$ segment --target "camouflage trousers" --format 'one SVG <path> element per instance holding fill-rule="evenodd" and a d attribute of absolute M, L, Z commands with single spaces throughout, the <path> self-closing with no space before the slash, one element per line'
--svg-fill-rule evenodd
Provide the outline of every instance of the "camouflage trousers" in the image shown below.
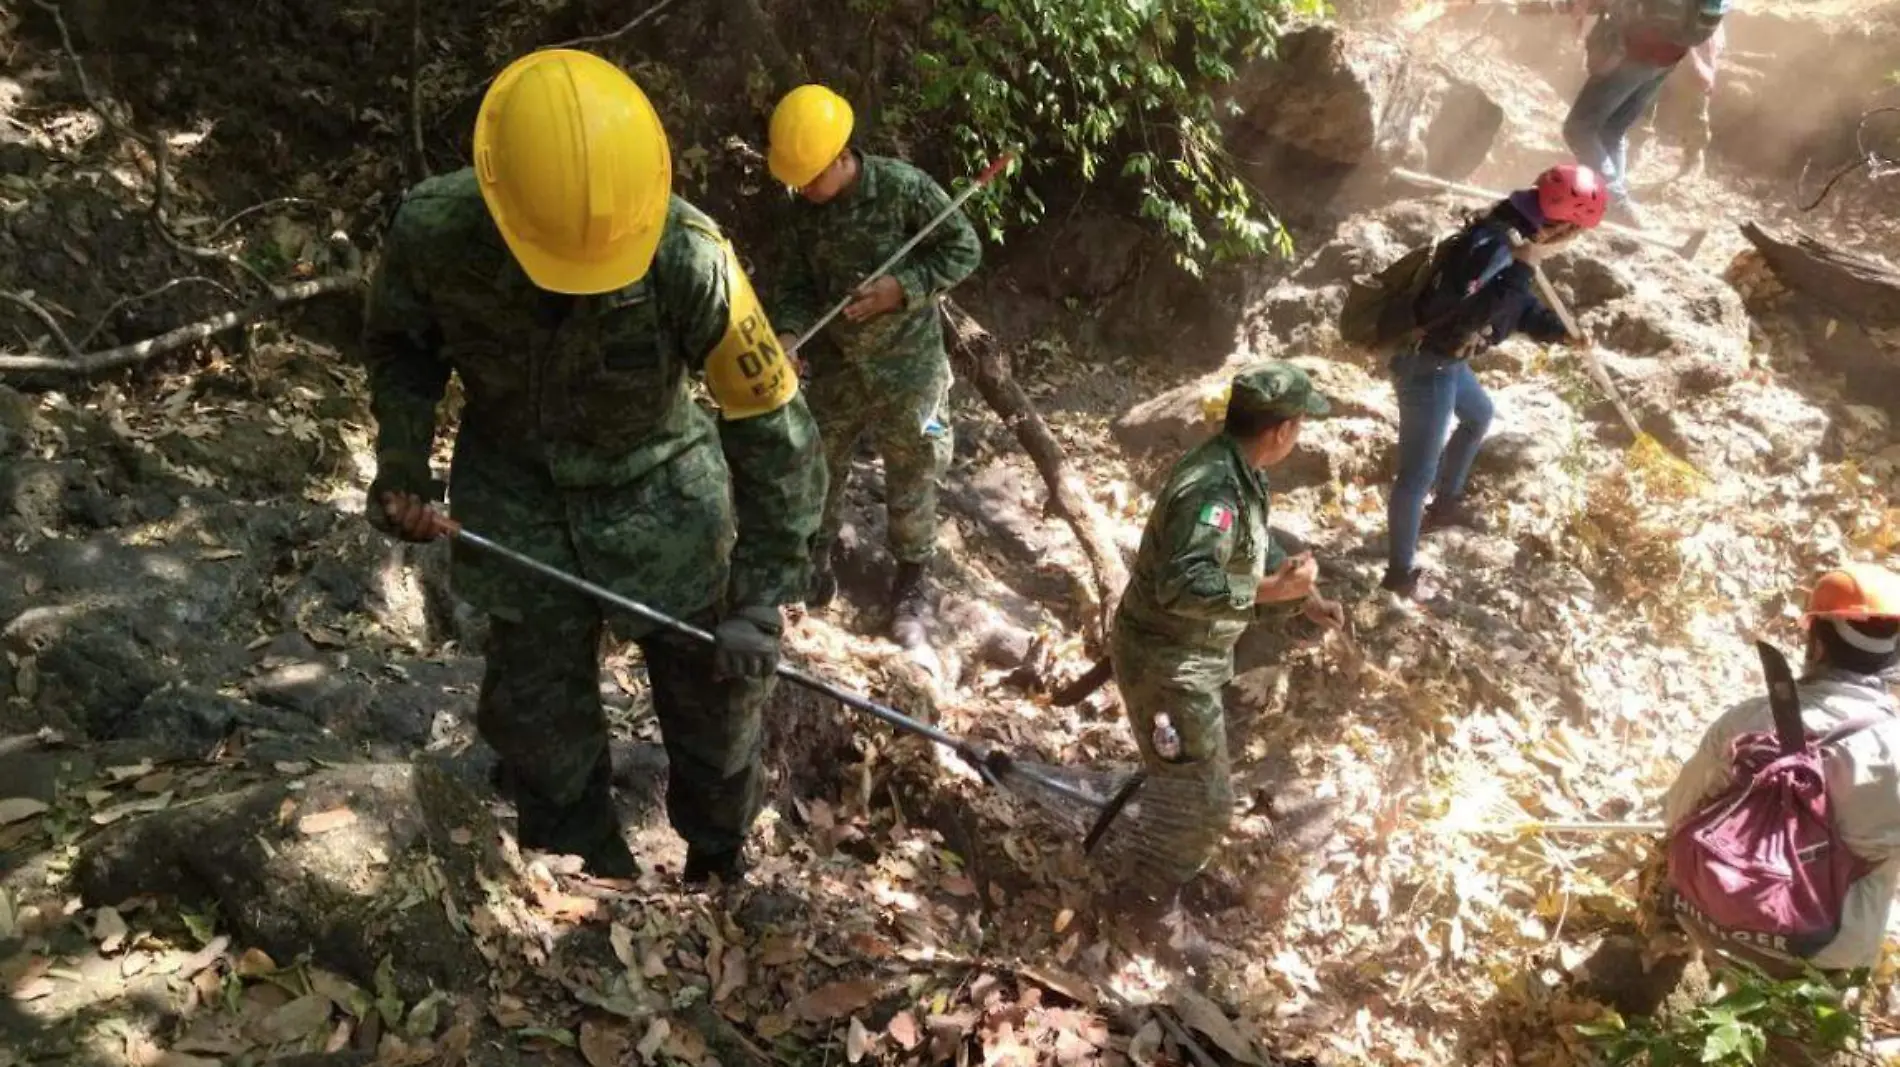
<path fill-rule="evenodd" d="M 513 785 L 523 845 L 587 856 L 621 831 L 611 794 L 607 728 L 599 691 L 601 641 L 608 626 L 640 644 L 669 761 L 668 814 L 675 829 L 697 850 L 718 853 L 740 846 L 761 801 L 761 711 L 772 682 L 714 680 L 711 647 L 666 633 L 498 557 L 458 543 L 452 547 L 452 583 L 457 594 L 492 618 L 477 720 L 482 737 L 498 752 Z M 708 629 L 714 626 L 734 538 L 734 521 L 723 459 L 710 441 L 696 445 L 634 484 L 579 490 L 559 490 L 537 464 L 463 432 L 450 485 L 454 512 L 472 529 L 550 565 Z"/>
<path fill-rule="evenodd" d="M 1178 885 L 1192 879 L 1206 866 L 1230 825 L 1235 801 L 1221 692 L 1231 671 L 1231 651 L 1224 657 L 1202 651 L 1173 648 L 1118 624 L 1111 640 L 1111 655 L 1117 683 L 1134 738 L 1151 779 L 1166 778 L 1191 788 L 1178 789 L 1186 809 L 1176 813 L 1180 827 L 1165 841 L 1150 842 L 1149 865 Z M 1171 759 L 1157 751 L 1154 740 L 1156 719 L 1165 712 L 1179 737 L 1180 752 Z"/>
<path fill-rule="evenodd" d="M 1712 95 L 1703 90 L 1690 71 L 1680 70 L 1667 80 L 1644 119 L 1630 133 L 1630 154 L 1633 165 L 1660 137 L 1675 141 L 1682 147 L 1685 170 L 1703 158 L 1712 139 L 1710 104 Z"/>
<path fill-rule="evenodd" d="M 938 483 L 950 465 L 954 444 L 947 405 L 952 376 L 946 359 L 939 358 L 934 368 L 911 381 L 895 383 L 875 378 L 858 365 L 835 363 L 818 371 L 809 383 L 808 402 L 823 439 L 829 482 L 821 526 L 813 546 L 813 560 L 821 559 L 835 539 L 842 522 L 842 507 L 853 455 L 866 433 L 883 462 L 889 550 L 899 563 L 927 563 L 935 553 Z"/>
<path fill-rule="evenodd" d="M 589 856 L 622 831 L 612 798 L 607 726 L 600 697 L 600 647 L 606 621 L 599 610 L 577 604 L 572 610 L 540 613 L 517 622 L 492 616 L 477 720 L 482 737 L 499 753 L 513 786 L 518 814 L 518 838 L 525 847 Z M 658 630 L 639 640 L 670 766 L 666 805 L 671 824 L 693 849 L 714 854 L 738 850 L 761 806 L 762 706 L 771 693 L 771 680 L 714 680 L 710 647 Z M 711 613 L 690 621 L 710 629 Z"/>

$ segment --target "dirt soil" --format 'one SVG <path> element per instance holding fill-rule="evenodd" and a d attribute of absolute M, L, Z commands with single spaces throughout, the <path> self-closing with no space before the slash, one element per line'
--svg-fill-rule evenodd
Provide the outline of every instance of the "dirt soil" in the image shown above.
<path fill-rule="evenodd" d="M 1785 49 L 1739 60 L 1734 99 L 1719 96 L 1717 148 L 1705 177 L 1668 181 L 1678 159 L 1667 141 L 1642 163 L 1637 182 L 1658 227 L 1712 231 L 1695 259 L 1604 235 L 1560 256 L 1550 267 L 1648 431 L 1705 475 L 1634 448 L 1606 397 L 1563 352 L 1518 341 L 1479 366 L 1499 408 L 1474 484 L 1493 531 L 1428 540 L 1449 595 L 1431 610 L 1404 609 L 1377 589 L 1397 410 L 1382 366 L 1341 346 L 1332 324 L 1351 273 L 1380 265 L 1455 221 L 1461 204 L 1376 178 L 1289 203 L 1297 255 L 1218 270 L 1202 283 L 1169 267 L 1151 237 L 1125 220 L 1084 210 L 992 251 L 960 296 L 1015 352 L 1017 373 L 1129 555 L 1159 474 L 1208 431 L 1203 402 L 1238 362 L 1283 355 L 1310 368 L 1335 400 L 1286 467 L 1275 472 L 1275 527 L 1313 546 L 1356 638 L 1322 637 L 1301 621 L 1258 626 L 1243 642 L 1227 706 L 1243 811 L 1204 891 L 1183 912 L 1133 906 L 1075 847 L 946 753 L 785 686 L 771 717 L 772 792 L 746 888 L 684 894 L 681 845 L 665 826 L 664 763 L 637 650 L 609 651 L 601 694 L 611 712 L 620 798 L 646 870 L 633 889 L 580 877 L 570 863 L 521 853 L 474 731 L 483 622 L 453 598 L 440 548 L 392 545 L 360 517 L 372 462 L 352 296 L 320 299 L 90 382 L 19 374 L 0 381 L 0 1064 L 1586 1062 L 1574 1025 L 1682 980 L 1642 905 L 1655 842 L 1643 837 L 1520 834 L 1523 819 L 1645 819 L 1705 721 L 1754 686 L 1750 639 L 1796 647 L 1799 587 L 1844 558 L 1895 561 L 1900 396 L 1867 387 L 1867 369 L 1900 360 L 1900 337 L 1851 325 L 1778 287 L 1732 225 L 1757 219 L 1900 257 L 1900 186 L 1851 174 L 1818 211 L 1800 164 L 1770 166 L 1761 146 L 1719 119 L 1849 56 L 1855 70 L 1899 65 L 1891 4 L 1854 9 L 1869 28 L 1844 37 L 1840 10 L 1776 11 Z M 0 274 L 84 350 L 147 338 L 371 255 L 404 181 L 410 144 L 408 11 L 335 4 L 72 4 L 65 22 L 88 77 L 83 84 L 52 16 L 38 4 L 0 14 Z M 1008 428 L 965 385 L 956 394 L 957 460 L 944 491 L 944 567 L 933 660 L 925 666 L 881 638 L 890 565 L 875 460 L 855 472 L 836 607 L 794 620 L 787 654 L 806 669 L 1037 759 L 1095 769 L 1134 758 L 1112 685 L 1077 708 L 1054 708 L 1047 690 L 1087 668 L 1094 593 L 1084 557 Z M 909 4 L 879 8 L 868 34 L 742 0 L 668 11 L 603 49 L 629 63 L 673 130 L 681 186 L 767 261 L 761 119 L 781 87 L 835 65 L 839 84 L 874 101 L 920 16 Z M 1393 14 L 1420 51 L 1457 67 L 1504 111 L 1496 149 L 1470 181 L 1507 188 L 1559 154 L 1578 58 L 1563 26 Z M 492 2 L 427 14 L 423 33 L 424 158 L 456 165 L 484 76 L 524 48 L 614 29 L 631 13 L 605 3 Z M 1837 111 L 1786 116 L 1787 153 L 1829 173 L 1848 155 Z M 56 353 L 47 324 L 16 301 L 0 304 L 0 351 Z M 1895 1013 L 1891 959 L 1861 1005 L 1875 1030 Z M 156 136 L 168 136 L 166 206 L 154 212 Z M 718 63 L 695 41 L 765 42 Z M 272 75 L 236 80 L 231 55 Z"/>

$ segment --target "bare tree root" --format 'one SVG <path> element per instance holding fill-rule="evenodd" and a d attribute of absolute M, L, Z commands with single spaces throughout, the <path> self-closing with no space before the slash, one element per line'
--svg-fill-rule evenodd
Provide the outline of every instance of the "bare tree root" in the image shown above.
<path fill-rule="evenodd" d="M 226 312 L 139 342 L 91 352 L 82 352 L 63 331 L 51 314 L 25 294 L 0 291 L 0 299 L 20 306 L 42 320 L 65 355 L 57 356 L 0 354 L 0 373 L 43 373 L 85 376 L 133 365 L 160 354 L 173 351 L 236 327 L 249 325 L 286 306 L 329 294 L 345 292 L 361 286 L 362 278 L 353 274 L 324 277 L 273 288 L 269 297 L 237 310 Z"/>
<path fill-rule="evenodd" d="M 1100 614 L 1098 636 L 1107 634 L 1118 599 L 1128 580 L 1127 570 L 1104 515 L 1068 471 L 1063 450 L 1012 374 L 1010 356 L 980 322 L 948 299 L 942 305 L 952 333 L 951 349 L 990 407 L 1013 432 L 1043 478 L 1055 510 L 1068 522 L 1093 570 Z"/>

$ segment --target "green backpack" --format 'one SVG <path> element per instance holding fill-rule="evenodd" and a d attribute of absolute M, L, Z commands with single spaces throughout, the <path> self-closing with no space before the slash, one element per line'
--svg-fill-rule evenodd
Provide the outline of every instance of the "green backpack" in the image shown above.
<path fill-rule="evenodd" d="M 1354 276 L 1350 281 L 1339 321 L 1339 334 L 1345 342 L 1376 351 L 1392 350 L 1423 335 L 1433 323 L 1419 323 L 1416 310 L 1419 300 L 1437 270 L 1449 245 L 1459 234 L 1453 231 L 1410 251 L 1379 272 Z"/>

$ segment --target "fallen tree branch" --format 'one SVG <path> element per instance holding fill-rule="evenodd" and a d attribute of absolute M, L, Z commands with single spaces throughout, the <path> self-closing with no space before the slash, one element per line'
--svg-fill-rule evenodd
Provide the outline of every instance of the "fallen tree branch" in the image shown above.
<path fill-rule="evenodd" d="M 1900 326 L 1900 269 L 1875 258 L 1833 246 L 1797 232 L 1793 241 L 1785 240 L 1754 221 L 1741 226 L 1742 233 L 1761 254 L 1768 267 L 1783 284 L 1822 303 L 1844 317 L 1872 326 Z"/>
<path fill-rule="evenodd" d="M 197 259 L 222 261 L 246 275 L 265 292 L 269 292 L 275 287 L 271 280 L 236 254 L 211 247 L 192 245 L 170 228 L 166 218 L 166 211 L 170 181 L 169 166 L 169 148 L 162 131 L 151 143 L 154 166 L 154 193 L 150 214 L 154 227 L 168 245 L 181 254 Z"/>
<path fill-rule="evenodd" d="M 1835 172 L 1812 201 L 1799 209 L 1804 212 L 1811 212 L 1822 204 L 1841 180 L 1850 174 L 1863 168 L 1868 170 L 1872 179 L 1878 180 L 1900 168 L 1900 160 L 1869 148 L 1866 142 L 1866 128 L 1869 121 L 1879 114 L 1900 114 L 1900 107 L 1889 106 L 1872 109 L 1862 115 L 1856 126 L 1856 141 L 1857 157 Z M 1805 177 L 1805 167 L 1802 178 L 1797 184 L 1803 184 Z"/>
<path fill-rule="evenodd" d="M 363 279 L 357 274 L 329 276 L 273 288 L 270 298 L 175 329 L 146 340 L 89 353 L 80 353 L 44 310 L 20 294 L 0 292 L 0 296 L 35 313 L 54 329 L 55 339 L 67 353 L 66 358 L 35 355 L 0 355 L 0 373 L 45 373 L 83 376 L 125 367 L 205 339 L 232 328 L 253 323 L 286 306 L 328 294 L 344 292 L 361 286 Z"/>
<path fill-rule="evenodd" d="M 76 348 L 82 349 L 110 325 L 113 318 L 125 307 L 154 298 L 183 285 L 195 283 L 211 286 L 235 303 L 239 299 L 235 293 L 217 281 L 201 275 L 194 275 L 173 279 L 145 292 L 118 299 L 97 319 L 94 326 L 74 344 Z"/>
<path fill-rule="evenodd" d="M 630 21 L 613 31 L 599 35 L 585 36 L 545 46 L 550 49 L 568 49 L 609 42 L 625 36 L 646 22 L 656 17 L 674 4 L 677 0 L 659 0 L 655 4 L 633 17 Z"/>
<path fill-rule="evenodd" d="M 47 327 L 55 341 L 70 358 L 79 359 L 82 355 L 50 312 L 26 293 L 4 291 L 0 291 L 0 300 L 4 300 L 24 309 L 37 318 Z"/>
<path fill-rule="evenodd" d="M 1100 609 L 1100 634 L 1108 633 L 1116 604 L 1128 580 L 1127 569 L 1103 514 L 1068 471 L 1063 450 L 1011 372 L 1009 354 L 979 322 L 952 301 L 946 300 L 942 306 L 951 331 L 951 348 L 985 400 L 1012 431 L 1037 468 L 1049 491 L 1053 508 L 1068 522 L 1093 570 Z"/>
<path fill-rule="evenodd" d="M 205 241 L 214 241 L 233 225 L 242 219 L 257 213 L 280 207 L 290 206 L 316 208 L 323 206 L 316 201 L 303 197 L 289 196 L 269 199 L 240 210 L 224 220 L 205 237 Z"/>
<path fill-rule="evenodd" d="M 423 133 L 421 88 L 420 90 L 423 45 L 421 0 L 410 0 L 410 40 L 408 102 L 408 120 L 412 164 L 410 170 L 410 179 L 413 184 L 430 176 Z"/>

